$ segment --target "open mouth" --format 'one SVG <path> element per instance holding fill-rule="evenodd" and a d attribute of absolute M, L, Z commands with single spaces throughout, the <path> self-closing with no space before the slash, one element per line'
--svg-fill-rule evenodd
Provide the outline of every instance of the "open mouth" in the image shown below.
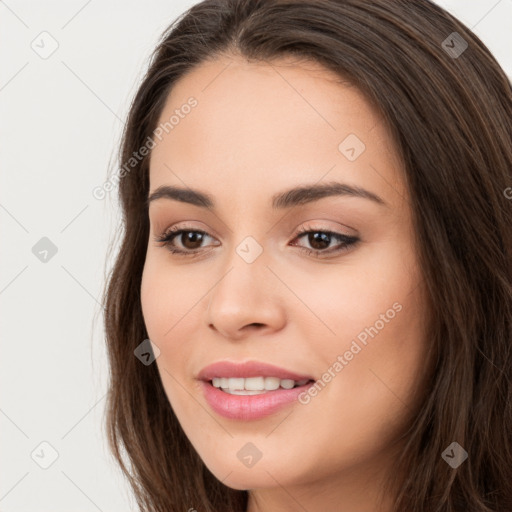
<path fill-rule="evenodd" d="M 280 390 L 288 390 L 308 385 L 314 382 L 312 379 L 305 379 L 297 381 L 290 379 L 281 379 L 277 377 L 261 377 L 238 378 L 240 377 L 225 378 L 215 377 L 207 382 L 214 387 L 228 394 L 237 395 L 259 395 L 269 393 Z"/>
<path fill-rule="evenodd" d="M 259 363 L 255 363 L 244 367 L 225 364 L 209 367 L 198 375 L 205 399 L 212 410 L 219 415 L 232 420 L 241 421 L 259 420 L 278 412 L 282 408 L 296 404 L 300 395 L 308 390 L 315 383 L 315 379 L 310 375 L 301 374 Z M 251 376 L 242 378 L 243 374 Z"/>

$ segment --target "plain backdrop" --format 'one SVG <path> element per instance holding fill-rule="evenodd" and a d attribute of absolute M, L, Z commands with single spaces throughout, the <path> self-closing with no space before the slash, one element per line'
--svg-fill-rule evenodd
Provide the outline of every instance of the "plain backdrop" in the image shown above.
<path fill-rule="evenodd" d="M 105 182 L 120 136 L 123 118 L 160 33 L 181 13 L 196 2 L 181 0 L 122 1 L 118 0 L 48 0 L 41 2 L 0 0 L 0 103 L 1 157 L 0 218 L 2 229 L 0 280 L 1 331 L 2 335 L 0 421 L 1 435 L 0 512 L 136 511 L 134 500 L 108 452 L 102 432 L 107 376 L 100 298 L 108 243 L 119 227 L 119 212 L 115 194 L 103 200 L 94 199 L 92 190 Z M 508 74 L 512 77 L 512 0 L 443 0 L 439 2 L 479 35 Z"/>

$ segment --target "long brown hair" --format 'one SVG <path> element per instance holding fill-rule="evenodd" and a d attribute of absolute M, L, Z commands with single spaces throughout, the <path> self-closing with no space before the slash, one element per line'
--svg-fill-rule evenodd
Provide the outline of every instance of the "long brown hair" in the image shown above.
<path fill-rule="evenodd" d="M 151 137 L 172 85 L 189 70 L 222 54 L 269 60 L 290 56 L 315 60 L 357 86 L 384 116 L 404 164 L 422 270 L 428 296 L 428 342 L 433 345 L 433 374 L 421 409 L 408 428 L 406 444 L 388 486 L 396 490 L 395 512 L 503 512 L 512 510 L 512 100 L 511 83 L 484 44 L 466 26 L 429 0 L 206 0 L 190 8 L 166 30 L 152 56 L 148 70 L 132 102 L 119 156 L 122 165 Z M 241 512 L 247 507 L 248 492 L 227 488 L 209 472 L 185 435 L 168 402 L 155 364 L 144 366 L 134 355 L 134 350 L 147 336 L 141 308 L 140 287 L 149 233 L 148 211 L 149 155 L 139 160 L 119 181 L 119 196 L 123 213 L 121 246 L 104 290 L 106 342 L 111 373 L 105 425 L 110 448 L 133 488 L 140 510 L 158 512 L 184 511 Z M 455 440 L 468 454 L 468 459 L 454 470 L 441 454 Z"/>

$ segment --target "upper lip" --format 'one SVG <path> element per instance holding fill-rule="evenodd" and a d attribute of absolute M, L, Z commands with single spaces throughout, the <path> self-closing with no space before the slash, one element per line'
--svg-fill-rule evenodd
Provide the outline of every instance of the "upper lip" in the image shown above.
<path fill-rule="evenodd" d="M 283 368 L 269 364 L 257 361 L 250 361 L 237 363 L 225 360 L 216 362 L 205 367 L 198 374 L 197 379 L 205 381 L 209 381 L 216 377 L 226 378 L 233 377 L 237 378 L 256 377 L 260 376 L 267 377 L 276 377 L 282 379 L 290 379 L 295 381 L 308 380 L 313 380 L 313 377 L 293 372 Z"/>

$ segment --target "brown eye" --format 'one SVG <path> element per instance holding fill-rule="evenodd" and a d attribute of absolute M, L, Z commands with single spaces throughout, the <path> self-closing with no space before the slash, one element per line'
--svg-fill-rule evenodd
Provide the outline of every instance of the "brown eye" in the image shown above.
<path fill-rule="evenodd" d="M 203 242 L 204 233 L 196 231 L 182 231 L 179 236 L 179 240 L 186 249 L 193 250 L 200 248 L 202 240 Z"/>
<path fill-rule="evenodd" d="M 184 229 L 173 230 L 155 238 L 155 241 L 160 242 L 172 253 L 185 255 L 192 255 L 197 253 L 202 249 L 201 245 L 205 237 L 213 238 L 205 232 L 200 230 L 187 229 L 183 228 Z M 176 239 L 180 243 L 177 247 L 175 243 Z"/>
<path fill-rule="evenodd" d="M 328 248 L 330 244 L 331 238 L 329 234 L 321 232 L 311 232 L 307 234 L 308 242 L 314 250 L 324 250 Z"/>
<path fill-rule="evenodd" d="M 355 236 L 350 236 L 343 234 L 321 229 L 310 229 L 308 230 L 303 228 L 299 232 L 295 239 L 307 238 L 307 242 L 311 248 L 298 245 L 294 243 L 293 246 L 298 246 L 300 250 L 312 255 L 319 257 L 340 253 L 347 250 L 352 246 L 359 242 L 359 238 Z M 201 252 L 201 249 L 208 247 L 202 245 L 206 237 L 213 238 L 207 233 L 201 230 L 181 228 L 169 231 L 158 237 L 155 237 L 155 241 L 162 243 L 171 253 L 182 256 L 193 256 Z M 338 244 L 330 248 L 332 242 L 337 240 Z"/>
<path fill-rule="evenodd" d="M 299 246 L 301 250 L 319 257 L 335 253 L 341 253 L 357 243 L 360 239 L 355 236 L 351 236 L 340 233 L 333 232 L 329 230 L 317 229 L 306 229 L 304 228 L 300 230 L 296 239 L 306 238 L 307 242 L 311 248 Z M 333 240 L 337 240 L 338 244 L 333 248 L 329 248 Z"/>

